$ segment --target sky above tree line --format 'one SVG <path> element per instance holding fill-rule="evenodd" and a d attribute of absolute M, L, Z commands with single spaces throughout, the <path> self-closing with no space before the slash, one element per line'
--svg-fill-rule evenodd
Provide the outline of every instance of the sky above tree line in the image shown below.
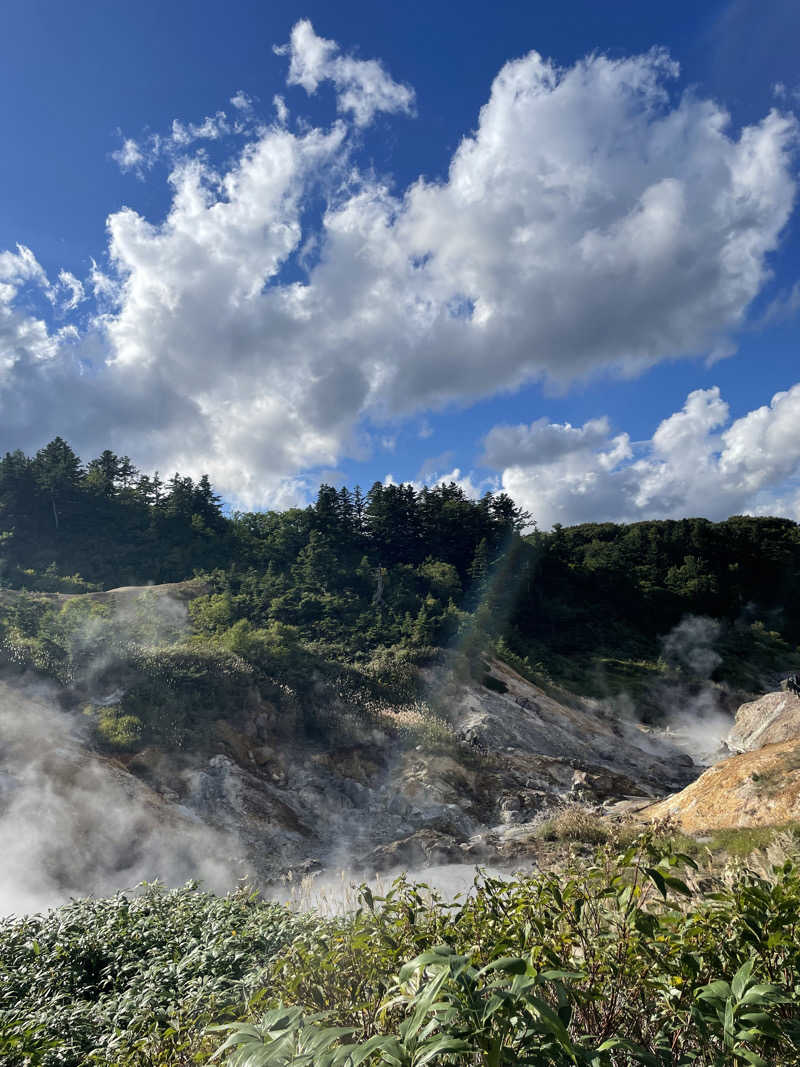
<path fill-rule="evenodd" d="M 59 434 L 86 458 L 110 447 L 144 469 L 209 475 L 230 506 L 252 508 L 303 505 L 321 484 L 457 480 L 470 494 L 505 489 L 541 524 L 703 515 L 716 520 L 740 512 L 800 516 L 800 372 L 797 358 L 800 250 L 796 207 L 800 86 L 795 54 L 800 8 L 774 0 L 675 5 L 655 12 L 642 3 L 476 4 L 411 3 L 407 6 L 231 1 L 223 13 L 209 2 L 62 5 L 52 0 L 10 0 L 0 49 L 0 82 L 7 104 L 0 121 L 0 449 L 33 451 Z"/>

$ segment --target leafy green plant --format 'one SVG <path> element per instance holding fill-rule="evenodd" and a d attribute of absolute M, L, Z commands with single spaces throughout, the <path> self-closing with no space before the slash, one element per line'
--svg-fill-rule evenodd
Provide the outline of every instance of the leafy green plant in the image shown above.
<path fill-rule="evenodd" d="M 265 965 L 314 920 L 297 916 L 244 890 L 222 898 L 201 892 L 193 885 L 170 891 L 156 884 L 108 900 L 79 900 L 44 915 L 5 919 L 0 927 L 0 1062 L 15 1067 L 34 1062 L 46 1067 L 78 1067 L 85 1064 L 180 1064 L 186 1048 L 198 1049 L 203 1028 L 215 1018 L 240 1011 L 260 986 Z"/>
<path fill-rule="evenodd" d="M 782 992 L 779 986 L 771 983 L 759 983 L 752 975 L 758 959 L 751 957 L 737 971 L 730 983 L 720 978 L 696 990 L 694 1012 L 699 1031 L 709 1037 L 721 1030 L 722 1049 L 712 1062 L 721 1066 L 732 1059 L 752 1064 L 756 1067 L 769 1067 L 768 1062 L 751 1047 L 764 1041 L 780 1042 L 781 1034 L 777 1016 L 770 1010 L 791 1001 Z"/>
<path fill-rule="evenodd" d="M 549 1067 L 719 1067 L 742 1064 L 795 1067 L 800 1055 L 800 873 L 790 858 L 760 874 L 738 863 L 716 876 L 703 871 L 663 833 L 645 833 L 622 852 L 609 841 L 590 860 L 582 853 L 556 871 L 507 880 L 483 876 L 463 899 L 445 900 L 429 888 L 400 878 L 380 897 L 363 887 L 356 911 L 336 918 L 298 915 L 243 891 L 219 899 L 191 887 L 171 892 L 157 885 L 102 901 L 77 901 L 42 916 L 5 920 L 0 927 L 0 1061 L 12 1067 L 90 1067 L 182 1067 L 211 1061 L 237 1067 L 275 1067 L 279 1065 L 508 1067 L 518 1063 Z"/>
<path fill-rule="evenodd" d="M 209 1028 L 213 1032 L 228 1032 L 229 1036 L 212 1058 L 216 1059 L 224 1054 L 230 1067 L 282 1067 L 289 1064 L 300 1067 L 350 1067 L 368 1058 L 369 1053 L 360 1059 L 353 1055 L 356 1046 L 339 1044 L 341 1038 L 351 1036 L 352 1029 L 319 1025 L 323 1015 L 305 1016 L 301 1009 L 280 1007 L 265 1013 L 256 1024 L 231 1024 Z"/>
<path fill-rule="evenodd" d="M 263 1022 L 228 1026 L 226 1051 L 240 1049 L 235 1064 L 305 1063 L 296 1040 L 319 1040 L 331 1062 L 409 1066 L 428 1063 L 494 1067 L 509 1064 L 678 1067 L 711 1067 L 739 1063 L 788 1067 L 797 1062 L 800 1034 L 797 988 L 800 958 L 795 932 L 800 889 L 797 869 L 788 861 L 764 877 L 742 868 L 703 891 L 692 879 L 694 860 L 647 833 L 622 853 L 601 848 L 594 864 L 577 863 L 556 874 L 505 882 L 486 877 L 465 900 L 448 904 L 403 881 L 380 901 L 365 892 L 364 905 L 353 917 L 304 936 L 274 966 L 264 995 L 295 1000 L 294 1037 L 283 1035 L 281 1046 Z M 298 1059 L 272 1060 L 269 1049 L 293 1048 Z"/>

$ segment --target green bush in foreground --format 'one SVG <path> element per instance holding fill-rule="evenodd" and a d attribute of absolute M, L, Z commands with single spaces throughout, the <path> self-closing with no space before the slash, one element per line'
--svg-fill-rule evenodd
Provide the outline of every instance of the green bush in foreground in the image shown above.
<path fill-rule="evenodd" d="M 742 1064 L 795 1065 L 800 1059 L 800 1019 L 797 989 L 800 976 L 800 949 L 795 932 L 800 902 L 800 875 L 790 861 L 775 867 L 768 879 L 743 869 L 703 891 L 678 876 L 680 868 L 693 869 L 693 861 L 645 838 L 620 855 L 602 849 L 593 865 L 506 883 L 490 879 L 463 905 L 427 904 L 416 887 L 398 883 L 379 907 L 366 896 L 366 907 L 345 926 L 334 924 L 322 935 L 300 937 L 273 965 L 271 994 L 303 1010 L 289 1016 L 271 1011 L 254 1023 L 228 1026 L 227 1062 L 233 1067 L 261 1067 L 284 1063 L 413 1065 L 427 1063 L 495 1067 L 510 1064 L 679 1067 Z M 302 1049 L 315 1045 L 314 1059 L 302 1059 Z M 349 1038 L 326 1028 L 347 1028 Z"/>
<path fill-rule="evenodd" d="M 311 921 L 243 890 L 220 898 L 191 886 L 171 891 L 155 883 L 138 895 L 121 894 L 107 900 L 78 900 L 46 914 L 0 922 L 0 1064 L 75 1067 L 80 1064 L 183 1064 L 186 1048 L 196 1049 L 203 1026 L 224 1015 L 236 1017 L 260 982 L 264 965 Z"/>
<path fill-rule="evenodd" d="M 498 1067 L 516 1064 L 597 1067 L 715 1067 L 740 1064 L 786 1067 L 800 1063 L 800 872 L 788 858 L 766 874 L 732 867 L 721 878 L 697 880 L 692 860 L 645 836 L 621 854 L 606 845 L 590 864 L 577 862 L 560 872 L 505 882 L 485 878 L 466 899 L 450 902 L 401 879 L 379 900 L 365 889 L 357 913 L 334 919 L 299 916 L 245 894 L 216 899 L 189 889 L 171 893 L 149 890 L 143 898 L 74 903 L 47 916 L 6 922 L 1 935 L 0 1063 L 74 1067 L 84 1064 L 171 1067 L 214 1061 L 232 1067 L 356 1067 L 364 1065 Z"/>

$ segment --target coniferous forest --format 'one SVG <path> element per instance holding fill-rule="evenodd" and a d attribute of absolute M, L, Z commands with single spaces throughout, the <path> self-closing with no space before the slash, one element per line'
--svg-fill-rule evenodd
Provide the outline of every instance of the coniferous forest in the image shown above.
<path fill-rule="evenodd" d="M 781 671 L 800 640 L 800 527 L 789 519 L 736 516 L 718 524 L 699 518 L 626 524 L 600 523 L 544 531 L 503 492 L 473 501 L 455 483 L 428 488 L 376 483 L 366 492 L 322 485 L 312 506 L 281 511 L 225 514 L 209 479 L 141 474 L 129 458 L 109 451 L 85 463 L 58 437 L 32 457 L 14 451 L 0 460 L 0 587 L 38 592 L 77 593 L 123 586 L 182 581 L 201 574 L 210 589 L 192 608 L 197 634 L 242 649 L 267 632 L 342 661 L 380 649 L 417 650 L 451 646 L 468 630 L 499 647 L 509 660 L 547 673 L 575 687 L 609 691 L 638 684 L 634 665 L 659 659 L 660 639 L 688 615 L 706 615 L 721 622 L 719 677 L 745 684 L 743 657 L 755 670 Z"/>

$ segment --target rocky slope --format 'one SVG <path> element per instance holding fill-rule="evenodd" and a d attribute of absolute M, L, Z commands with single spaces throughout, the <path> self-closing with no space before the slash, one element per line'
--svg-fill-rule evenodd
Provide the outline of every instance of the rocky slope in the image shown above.
<path fill-rule="evenodd" d="M 189 809 L 209 824 L 228 829 L 244 842 L 262 877 L 270 878 L 289 868 L 345 867 L 362 872 L 469 859 L 493 863 L 521 852 L 526 830 L 565 797 L 595 802 L 633 796 L 660 796 L 697 776 L 692 760 L 670 743 L 645 734 L 634 725 L 615 721 L 601 707 L 562 704 L 499 662 L 491 663 L 492 675 L 508 687 L 502 694 L 473 682 L 455 681 L 444 667 L 427 673 L 427 683 L 458 739 L 451 744 L 406 748 L 389 734 L 391 711 L 354 741 L 322 747 L 281 738 L 275 710 L 262 704 L 236 725 L 221 719 L 215 724 L 218 748 L 203 767 L 191 762 L 184 766 L 163 752 L 141 752 L 128 761 L 128 769 L 149 781 L 163 796 Z"/>
<path fill-rule="evenodd" d="M 640 815 L 649 819 L 673 818 L 683 830 L 692 833 L 742 827 L 775 825 L 800 819 L 800 740 L 795 738 L 731 757 L 704 772 L 702 776 L 679 793 L 643 810 Z"/>
<path fill-rule="evenodd" d="M 445 738 L 412 747 L 398 738 L 393 722 L 408 710 L 385 708 L 375 718 L 327 744 L 300 742 L 287 731 L 281 709 L 254 693 L 234 715 L 215 720 L 203 751 L 172 750 L 150 747 L 112 758 L 93 750 L 82 712 L 63 710 L 52 691 L 30 679 L 9 677 L 0 683 L 0 847 L 11 860 L 0 880 L 0 911 L 40 907 L 73 893 L 104 892 L 156 876 L 174 882 L 197 876 L 218 889 L 244 876 L 269 884 L 287 873 L 342 868 L 361 874 L 455 862 L 490 863 L 524 858 L 538 820 L 567 797 L 597 803 L 627 797 L 653 798 L 682 787 L 699 773 L 688 756 L 673 744 L 615 717 L 604 707 L 574 698 L 556 699 L 499 662 L 490 663 L 494 688 L 454 677 L 446 662 L 424 672 L 430 703 L 450 723 Z M 128 590 L 102 595 L 116 602 L 126 599 Z"/>
<path fill-rule="evenodd" d="M 766 745 L 779 743 L 800 737 L 800 698 L 788 690 L 768 693 L 756 700 L 741 705 L 737 712 L 734 726 L 726 740 L 727 747 L 734 752 L 746 752 L 756 750 Z"/>
<path fill-rule="evenodd" d="M 783 690 L 765 694 L 756 700 L 741 705 L 737 712 L 734 725 L 726 740 L 727 749 L 737 754 L 717 763 L 679 793 L 641 811 L 642 818 L 658 819 L 670 816 L 687 832 L 779 824 L 800 818 L 800 697 Z"/>

